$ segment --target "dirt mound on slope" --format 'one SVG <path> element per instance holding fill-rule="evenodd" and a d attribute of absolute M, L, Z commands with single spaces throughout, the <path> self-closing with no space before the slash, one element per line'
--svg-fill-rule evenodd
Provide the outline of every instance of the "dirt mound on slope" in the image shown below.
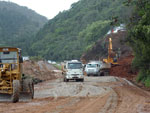
<path fill-rule="evenodd" d="M 23 64 L 23 73 L 26 75 L 30 75 L 32 77 L 37 78 L 43 81 L 48 80 L 54 79 L 58 77 L 57 76 L 54 70 L 57 70 L 55 67 L 50 64 L 46 63 L 48 62 L 42 61 L 35 62 L 33 61 L 25 61 Z"/>
<path fill-rule="evenodd" d="M 111 68 L 110 71 L 110 75 L 119 77 L 126 78 L 129 80 L 132 80 L 137 74 L 137 72 L 133 72 L 132 67 L 131 68 L 132 61 L 134 57 L 131 55 L 128 56 L 123 58 L 120 58 L 118 61 L 118 63 L 120 65 Z"/>
<path fill-rule="evenodd" d="M 98 40 L 94 46 L 88 51 L 82 55 L 81 60 L 88 62 L 90 60 L 97 60 L 102 59 L 107 57 L 108 48 L 109 40 L 110 36 L 112 39 L 112 44 L 113 50 L 116 54 L 119 50 L 120 52 L 122 57 L 125 57 L 132 53 L 132 49 L 127 45 L 126 44 L 125 40 L 127 36 L 127 32 L 125 31 L 120 31 L 117 33 L 110 34 L 105 37 L 102 39 Z"/>

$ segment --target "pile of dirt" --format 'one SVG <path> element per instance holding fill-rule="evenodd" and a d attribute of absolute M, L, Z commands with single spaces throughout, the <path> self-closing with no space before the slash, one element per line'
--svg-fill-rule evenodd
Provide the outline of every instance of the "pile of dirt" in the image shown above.
<path fill-rule="evenodd" d="M 125 57 L 132 53 L 132 49 L 127 45 L 126 44 L 126 40 L 125 40 L 127 36 L 127 32 L 125 31 L 120 31 L 117 33 L 110 34 L 105 37 L 102 40 L 102 38 L 98 40 L 94 46 L 88 51 L 82 55 L 81 60 L 84 61 L 86 62 L 84 63 L 86 63 L 91 60 L 97 60 L 101 59 L 102 61 L 102 59 L 107 57 L 108 55 L 107 56 L 108 50 L 109 38 L 112 38 L 112 43 L 113 51 L 116 53 L 121 52 L 119 54 L 121 55 L 119 56 Z"/>
<path fill-rule="evenodd" d="M 132 66 L 132 61 L 134 57 L 133 55 L 129 55 L 129 56 L 121 58 L 120 58 L 118 62 L 120 64 L 117 66 L 115 66 L 110 69 L 110 75 L 113 76 L 124 78 L 125 78 L 130 81 L 137 86 L 145 90 L 150 91 L 150 88 L 144 87 L 146 86 L 142 83 L 141 82 L 137 83 L 136 79 L 138 74 L 138 71 L 133 70 L 131 64 Z"/>
<path fill-rule="evenodd" d="M 57 78 L 57 74 L 56 76 L 55 70 L 57 70 L 55 67 L 48 63 L 44 61 L 37 61 L 39 62 L 31 61 L 25 61 L 23 64 L 23 73 L 26 75 L 28 75 L 34 78 L 34 79 L 42 81 L 55 79 Z"/>
<path fill-rule="evenodd" d="M 131 68 L 132 61 L 134 57 L 132 55 L 128 55 L 130 56 L 124 57 L 119 59 L 118 62 L 119 65 L 117 66 L 112 67 L 110 70 L 110 74 L 111 76 L 115 76 L 125 78 L 129 80 L 133 80 L 133 77 L 134 79 L 137 74 L 137 72 L 133 72 L 132 67 Z"/>

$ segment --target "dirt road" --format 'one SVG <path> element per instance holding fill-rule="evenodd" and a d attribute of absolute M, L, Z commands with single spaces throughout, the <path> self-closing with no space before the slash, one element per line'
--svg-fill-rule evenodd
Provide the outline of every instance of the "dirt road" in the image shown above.
<path fill-rule="evenodd" d="M 73 81 L 66 83 L 60 78 L 55 80 L 47 81 L 39 84 L 35 86 L 35 99 L 27 101 L 22 100 L 18 103 L 11 103 L 7 101 L 4 101 L 0 103 L 0 113 L 150 113 L 150 93 L 142 90 L 136 87 L 129 82 L 127 80 L 115 77 L 107 76 L 103 77 L 85 77 L 85 82 L 75 82 Z"/>

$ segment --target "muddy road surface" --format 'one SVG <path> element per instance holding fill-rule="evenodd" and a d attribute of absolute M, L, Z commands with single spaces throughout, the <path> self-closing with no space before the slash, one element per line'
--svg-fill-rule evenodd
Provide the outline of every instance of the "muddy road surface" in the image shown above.
<path fill-rule="evenodd" d="M 127 80 L 120 78 L 108 76 L 103 76 L 105 77 L 85 77 L 85 82 L 76 82 L 72 81 L 68 82 L 63 82 L 62 78 L 57 79 L 48 81 L 35 85 L 35 99 L 31 100 L 25 101 L 22 99 L 17 103 L 10 103 L 8 100 L 4 101 L 4 100 L 0 102 L 0 113 L 150 113 L 150 93 L 143 90 L 135 86 Z M 0 100 L 2 99 L 1 97 Z"/>

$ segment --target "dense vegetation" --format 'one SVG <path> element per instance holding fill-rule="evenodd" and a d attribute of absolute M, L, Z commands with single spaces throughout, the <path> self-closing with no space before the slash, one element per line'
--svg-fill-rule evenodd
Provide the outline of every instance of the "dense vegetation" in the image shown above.
<path fill-rule="evenodd" d="M 82 53 L 90 48 L 98 39 L 103 37 L 108 31 L 111 28 L 110 23 L 112 21 L 112 17 L 117 17 L 120 22 L 123 23 L 127 21 L 130 10 L 131 9 L 123 5 L 124 0 L 79 0 L 79 2 L 72 4 L 71 9 L 66 11 L 60 12 L 56 17 L 51 20 L 38 32 L 34 41 L 35 42 L 32 46 L 32 51 L 34 51 L 34 56 L 45 57 L 43 58 L 54 60 L 64 60 L 75 59 L 79 59 Z"/>
<path fill-rule="evenodd" d="M 135 59 L 134 57 L 133 65 L 135 68 L 139 70 L 139 75 L 137 79 L 137 81 L 141 81 L 143 83 L 148 87 L 150 87 L 150 1 L 148 0 L 133 0 L 127 3 L 130 5 L 136 6 L 135 7 L 135 9 L 131 19 L 131 21 L 129 25 L 129 36 L 128 41 L 131 46 L 133 48 Z"/>
<path fill-rule="evenodd" d="M 17 6 L 19 5 L 9 2 L 0 1 L 0 46 L 13 46 L 18 47 L 23 49 L 23 51 L 24 55 L 31 54 L 30 47 L 32 43 L 34 36 L 37 32 L 47 21 L 48 20 L 44 17 L 25 7 Z"/>

